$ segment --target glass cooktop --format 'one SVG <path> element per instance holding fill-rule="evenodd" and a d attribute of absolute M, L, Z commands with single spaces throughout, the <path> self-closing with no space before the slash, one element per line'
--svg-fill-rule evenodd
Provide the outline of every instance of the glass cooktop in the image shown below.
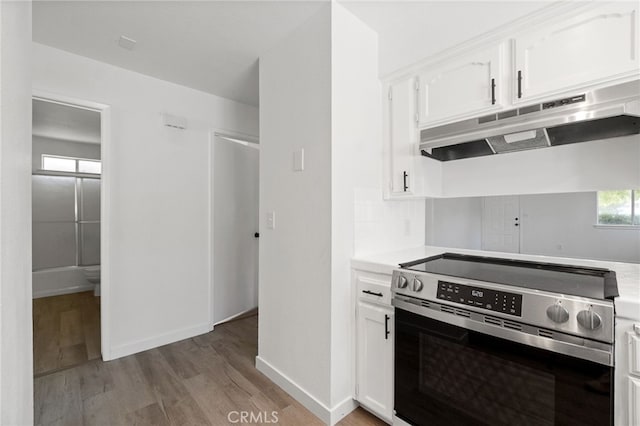
<path fill-rule="evenodd" d="M 453 253 L 444 254 L 406 263 L 399 265 L 404 269 L 507 285 L 595 299 L 612 299 L 618 296 L 617 284 L 615 272 L 605 269 L 498 258 L 476 256 Z"/>

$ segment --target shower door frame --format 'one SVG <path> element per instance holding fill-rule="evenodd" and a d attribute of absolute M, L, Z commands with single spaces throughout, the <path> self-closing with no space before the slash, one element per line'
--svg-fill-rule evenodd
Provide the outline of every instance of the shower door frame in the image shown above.
<path fill-rule="evenodd" d="M 101 295 L 100 306 L 101 316 L 100 320 L 101 334 L 101 348 L 102 360 L 107 361 L 113 359 L 111 355 L 110 322 L 111 314 L 110 291 L 111 287 L 110 283 L 111 267 L 110 255 L 111 191 L 112 174 L 113 170 L 110 153 L 111 149 L 111 107 L 105 104 L 47 92 L 35 89 L 32 92 L 32 99 L 47 102 L 55 103 L 83 109 L 91 110 L 100 113 L 101 155 L 102 171 L 101 175 L 100 208 L 100 233 Z"/>

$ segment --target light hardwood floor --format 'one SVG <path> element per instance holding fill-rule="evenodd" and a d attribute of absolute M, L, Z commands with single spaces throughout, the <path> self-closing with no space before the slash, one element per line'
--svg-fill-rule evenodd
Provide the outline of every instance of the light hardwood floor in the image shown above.
<path fill-rule="evenodd" d="M 100 297 L 93 297 L 93 291 L 79 293 L 41 298 L 33 300 L 33 335 L 34 357 L 34 374 L 38 376 L 62 369 L 81 364 L 101 357 L 100 343 Z"/>
<path fill-rule="evenodd" d="M 321 421 L 267 378 L 255 369 L 254 362 L 257 351 L 257 315 L 217 326 L 213 332 L 109 362 L 94 360 L 79 366 L 35 378 L 35 423 L 42 425 L 229 425 L 228 414 L 232 411 L 245 411 L 270 414 L 275 411 L 280 425 L 323 425 Z M 357 409 L 340 423 L 345 426 L 385 424 L 362 409 Z"/>

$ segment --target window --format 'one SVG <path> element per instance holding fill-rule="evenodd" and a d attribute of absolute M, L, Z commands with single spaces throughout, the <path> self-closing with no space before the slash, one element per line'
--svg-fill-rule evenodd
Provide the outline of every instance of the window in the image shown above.
<path fill-rule="evenodd" d="M 78 173 L 97 174 L 101 174 L 101 160 L 95 160 L 69 157 L 42 154 L 42 170 L 65 172 Z"/>
<path fill-rule="evenodd" d="M 628 190 L 599 191 L 597 196 L 598 220 L 598 225 L 613 225 L 640 226 L 640 189 Z"/>
<path fill-rule="evenodd" d="M 76 163 L 74 159 L 68 158 L 48 156 L 42 155 L 42 169 L 47 170 L 65 172 L 76 172 Z"/>
<path fill-rule="evenodd" d="M 101 174 L 101 161 L 83 160 L 78 160 L 78 170 L 80 173 L 84 173 Z"/>

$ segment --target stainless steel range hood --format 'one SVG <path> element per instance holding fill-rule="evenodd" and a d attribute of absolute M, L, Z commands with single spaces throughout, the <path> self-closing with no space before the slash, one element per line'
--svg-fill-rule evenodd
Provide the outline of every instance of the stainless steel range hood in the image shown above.
<path fill-rule="evenodd" d="M 536 104 L 423 130 L 420 133 L 420 148 L 423 155 L 442 161 L 446 161 L 583 142 L 640 133 L 640 81 L 629 82 L 587 92 L 573 96 Z"/>

